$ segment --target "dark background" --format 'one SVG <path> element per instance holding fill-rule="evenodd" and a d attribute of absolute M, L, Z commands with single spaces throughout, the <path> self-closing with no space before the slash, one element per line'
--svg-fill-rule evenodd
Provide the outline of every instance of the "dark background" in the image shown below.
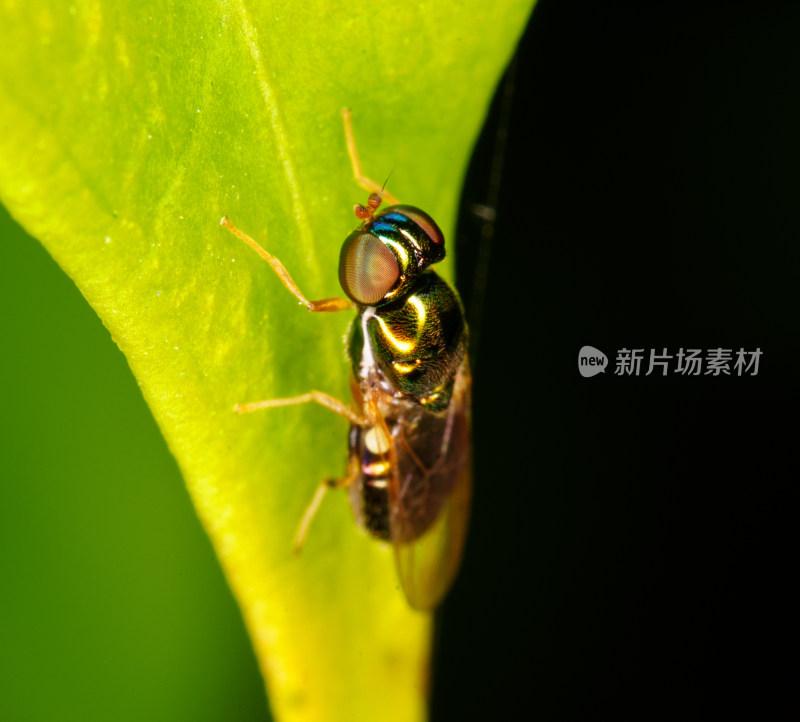
<path fill-rule="evenodd" d="M 508 136 L 485 292 L 480 292 L 474 381 L 475 509 L 463 572 L 441 613 L 433 719 L 643 720 L 725 716 L 776 719 L 783 704 L 796 714 L 797 609 L 796 574 L 798 343 L 797 323 L 800 222 L 800 7 L 655 5 L 542 0 L 520 48 L 513 79 L 512 112 L 505 120 L 499 97 L 470 171 L 460 229 L 458 284 L 469 307 L 476 260 L 487 255 L 471 205 L 491 198 L 491 164 L 499 133 L 507 125 Z M 758 376 L 643 376 L 614 376 L 615 351 L 624 347 L 662 350 L 726 348 L 763 351 Z M 610 372 L 588 379 L 578 375 L 577 350 L 590 343 L 609 355 Z"/>
<path fill-rule="evenodd" d="M 800 10 L 789 6 L 614 3 L 541 0 L 519 51 L 508 119 L 496 105 L 473 164 L 458 235 L 459 287 L 473 313 L 476 488 L 474 516 L 462 573 L 440 614 L 433 703 L 433 720 L 568 720 L 721 717 L 734 711 L 754 719 L 777 719 L 781 703 L 796 710 L 797 576 L 794 525 L 797 507 L 797 292 L 800 228 Z M 0 266 L 3 402 L 0 430 L 3 481 L 0 485 L 0 718 L 18 720 L 264 720 L 264 689 L 238 612 L 172 460 L 123 358 L 76 289 L 41 248 L 2 214 L 4 256 Z M 589 343 L 613 358 L 619 348 L 762 348 L 760 374 L 738 378 L 578 375 L 577 350 Z M 489 178 L 499 126 L 509 131 L 490 259 L 471 205 L 492 199 Z M 486 288 L 475 295 L 471 288 L 486 273 Z"/>

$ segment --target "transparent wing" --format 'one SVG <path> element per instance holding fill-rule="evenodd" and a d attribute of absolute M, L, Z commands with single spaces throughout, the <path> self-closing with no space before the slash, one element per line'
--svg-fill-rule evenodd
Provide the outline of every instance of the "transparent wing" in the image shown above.
<path fill-rule="evenodd" d="M 389 490 L 390 531 L 395 550 L 398 574 L 409 604 L 416 609 L 430 610 L 436 607 L 449 589 L 459 569 L 467 531 L 471 494 L 472 460 L 471 447 L 470 378 L 467 360 L 465 358 L 457 375 L 451 402 L 446 411 L 437 413 L 424 411 L 409 422 L 400 424 L 394 430 L 395 476 Z"/>

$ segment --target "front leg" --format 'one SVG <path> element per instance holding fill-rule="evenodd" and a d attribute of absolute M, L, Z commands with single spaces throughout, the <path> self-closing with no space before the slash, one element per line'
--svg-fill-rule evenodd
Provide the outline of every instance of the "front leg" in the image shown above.
<path fill-rule="evenodd" d="M 268 252 L 254 240 L 236 227 L 227 217 L 222 217 L 220 224 L 235 236 L 246 243 L 263 259 L 268 262 L 283 284 L 310 312 L 333 312 L 345 310 L 351 310 L 355 307 L 347 298 L 332 298 L 314 301 L 308 300 L 295 283 L 283 264 L 274 256 Z"/>
<path fill-rule="evenodd" d="M 397 205 L 399 202 L 397 198 L 378 183 L 364 174 L 358 152 L 352 123 L 351 112 L 348 108 L 343 108 L 342 111 L 348 154 L 350 158 L 354 176 L 358 184 L 364 189 L 370 192 L 378 198 L 378 203 L 372 208 L 373 212 L 382 199 L 384 199 L 391 205 Z"/>

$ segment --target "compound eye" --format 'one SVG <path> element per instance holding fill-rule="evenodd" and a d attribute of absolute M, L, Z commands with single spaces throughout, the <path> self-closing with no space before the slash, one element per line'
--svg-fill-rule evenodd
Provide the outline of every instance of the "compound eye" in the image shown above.
<path fill-rule="evenodd" d="M 340 254 L 339 275 L 341 285 L 347 296 L 360 305 L 368 306 L 377 303 L 392 289 L 400 276 L 400 267 L 394 254 L 376 237 L 369 233 L 356 231 L 345 240 Z"/>
<path fill-rule="evenodd" d="M 435 246 L 444 247 L 444 236 L 441 230 L 434 220 L 426 213 L 420 209 L 412 206 L 399 206 L 395 208 L 417 224 L 427 235 Z"/>

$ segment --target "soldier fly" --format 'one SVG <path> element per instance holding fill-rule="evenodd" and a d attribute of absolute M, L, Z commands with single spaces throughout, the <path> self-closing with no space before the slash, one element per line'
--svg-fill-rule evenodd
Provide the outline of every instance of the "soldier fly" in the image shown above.
<path fill-rule="evenodd" d="M 470 378 L 467 356 L 467 328 L 459 295 L 429 266 L 445 258 L 444 236 L 434 220 L 421 209 L 403 204 L 362 173 L 349 110 L 342 110 L 347 146 L 356 180 L 370 195 L 366 206 L 356 205 L 353 211 L 360 222 L 342 244 L 338 276 L 346 297 L 310 302 L 298 288 L 281 262 L 224 217 L 220 223 L 266 260 L 289 291 L 311 312 L 358 311 L 346 336 L 353 397 L 351 406 L 317 389 L 296 397 L 265 400 L 235 406 L 238 413 L 279 406 L 315 402 L 350 420 L 348 470 L 344 478 L 322 481 L 300 522 L 295 544 L 298 550 L 328 488 L 347 488 L 357 523 L 374 537 L 393 543 L 399 578 L 410 607 L 430 611 L 439 604 L 457 575 L 466 536 L 471 495 Z M 390 205 L 381 209 L 385 197 Z"/>

